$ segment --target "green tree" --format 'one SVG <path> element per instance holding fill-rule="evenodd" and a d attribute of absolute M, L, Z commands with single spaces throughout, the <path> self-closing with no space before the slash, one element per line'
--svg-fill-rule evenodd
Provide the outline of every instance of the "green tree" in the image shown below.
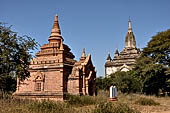
<path fill-rule="evenodd" d="M 113 83 L 112 79 L 109 78 L 111 77 L 104 77 L 106 78 L 101 77 L 97 77 L 99 78 L 96 78 L 96 86 L 97 92 L 100 90 L 109 90 L 110 86 L 114 84 Z"/>
<path fill-rule="evenodd" d="M 142 56 L 151 57 L 154 62 L 157 63 L 162 64 L 169 67 L 170 65 L 170 29 L 167 29 L 169 30 L 163 32 L 159 32 L 157 35 L 153 36 L 151 40 L 148 42 L 147 47 L 146 46 L 143 50 Z"/>
<path fill-rule="evenodd" d="M 141 92 L 141 82 L 138 76 L 135 76 L 133 71 L 128 71 L 130 72 L 119 72 L 113 73 L 107 77 L 103 78 L 102 77 L 98 77 L 96 80 L 96 85 L 97 91 L 100 90 L 109 90 L 110 86 L 115 85 L 118 89 L 120 91 L 123 93 L 132 93 Z"/>
<path fill-rule="evenodd" d="M 162 90 L 164 92 L 165 92 L 167 88 L 166 89 L 166 85 L 167 77 L 165 73 L 166 69 L 162 64 L 154 64 L 153 61 L 149 61 L 152 59 L 144 57 L 139 60 L 138 61 L 138 62 L 135 69 L 134 69 L 137 73 L 136 72 L 136 76 L 139 76 L 142 81 L 143 85 L 142 83 L 142 91 L 143 93 L 152 95 L 153 94 L 159 95 L 159 91 Z"/>
<path fill-rule="evenodd" d="M 98 93 L 99 90 L 103 90 L 104 89 L 103 84 L 104 78 L 100 76 L 101 77 L 97 77 L 95 83 L 96 85 L 96 89 Z"/>
<path fill-rule="evenodd" d="M 117 72 L 110 75 L 112 80 L 112 84 L 116 86 L 117 86 L 118 90 L 119 90 L 123 93 L 132 93 L 141 92 L 141 85 L 142 87 L 140 79 L 136 76 L 134 76 L 134 72 L 132 71 L 128 71 L 130 72 Z"/>
<path fill-rule="evenodd" d="M 143 83 L 143 93 L 150 94 L 154 94 L 158 95 L 160 90 L 164 92 L 170 92 L 170 70 L 170 30 L 166 30 L 168 31 L 161 32 L 156 35 L 152 37 L 152 39 L 148 42 L 147 47 L 143 48 L 143 51 L 140 58 L 138 59 L 137 60 L 135 68 L 133 69 L 136 74 L 137 77 L 138 75 L 141 79 Z"/>
<path fill-rule="evenodd" d="M 11 31 L 11 27 L 6 27 L 4 24 L 0 23 L 0 90 L 6 91 L 10 91 L 15 89 L 16 85 L 16 76 L 18 76 L 22 79 L 24 79 L 29 76 L 28 68 L 30 60 L 32 59 L 31 51 L 35 49 L 38 45 L 38 43 L 34 41 L 36 40 L 30 37 L 26 36 L 17 36 L 17 33 Z"/>

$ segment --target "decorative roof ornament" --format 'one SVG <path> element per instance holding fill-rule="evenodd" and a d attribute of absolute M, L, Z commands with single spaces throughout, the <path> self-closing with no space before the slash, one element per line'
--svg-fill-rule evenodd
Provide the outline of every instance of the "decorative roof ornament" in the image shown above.
<path fill-rule="evenodd" d="M 63 44 L 63 40 L 61 38 L 60 46 L 60 50 L 64 50 Z"/>
<path fill-rule="evenodd" d="M 116 49 L 115 53 L 115 57 L 119 56 L 119 52 L 117 47 Z"/>
<path fill-rule="evenodd" d="M 83 58 L 85 58 L 86 57 L 85 52 L 85 48 L 83 48 L 82 57 Z"/>
<path fill-rule="evenodd" d="M 118 48 L 116 48 L 115 54 L 119 54 Z"/>
<path fill-rule="evenodd" d="M 82 57 L 81 55 L 80 61 L 84 61 L 86 58 L 85 52 L 85 48 L 83 48 Z"/>
<path fill-rule="evenodd" d="M 128 33 L 132 32 L 131 21 L 129 16 L 129 24 L 128 29 Z"/>
<path fill-rule="evenodd" d="M 48 40 L 50 41 L 53 40 L 58 40 L 63 39 L 61 35 L 61 31 L 59 25 L 58 19 L 58 15 L 56 14 L 53 26 L 51 34 Z"/>
<path fill-rule="evenodd" d="M 107 61 L 111 61 L 110 51 L 108 51 L 108 54 Z"/>

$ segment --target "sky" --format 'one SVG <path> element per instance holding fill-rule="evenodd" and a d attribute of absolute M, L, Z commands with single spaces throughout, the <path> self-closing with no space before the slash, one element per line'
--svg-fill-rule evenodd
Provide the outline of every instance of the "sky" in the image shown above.
<path fill-rule="evenodd" d="M 89 52 L 92 56 L 92 61 L 95 67 L 97 72 L 97 76 L 105 76 L 105 70 L 104 66 L 109 50 L 112 58 L 117 47 L 120 52 L 125 46 L 125 37 L 128 30 L 128 23 L 129 17 L 131 18 L 132 28 L 136 39 L 137 47 L 138 45 L 141 49 L 147 46 L 147 42 L 155 35 L 159 32 L 164 31 L 170 28 L 170 0 L 0 0 L 1 5 L 0 8 L 0 22 L 7 23 L 8 26 L 12 25 L 12 30 L 16 32 L 21 36 L 23 35 L 27 35 L 35 39 L 41 45 L 48 43 L 48 39 L 50 35 L 55 16 L 57 13 L 59 17 L 59 22 L 62 35 L 64 39 L 64 43 L 68 45 L 75 56 L 75 60 L 79 60 L 82 54 L 83 47 L 85 48 L 86 56 Z M 41 49 L 33 51 L 35 53 Z"/>

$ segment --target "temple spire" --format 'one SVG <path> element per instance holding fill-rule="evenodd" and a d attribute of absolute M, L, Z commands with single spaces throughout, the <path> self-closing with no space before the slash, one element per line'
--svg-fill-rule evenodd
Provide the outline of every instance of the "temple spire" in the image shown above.
<path fill-rule="evenodd" d="M 82 58 L 86 57 L 85 52 L 85 48 L 83 48 L 82 57 Z"/>
<path fill-rule="evenodd" d="M 84 61 L 86 58 L 85 52 L 85 48 L 83 48 L 82 57 L 81 55 L 80 61 Z"/>
<path fill-rule="evenodd" d="M 116 49 L 115 54 L 115 56 L 119 56 L 119 52 L 117 47 Z"/>
<path fill-rule="evenodd" d="M 132 31 L 131 22 L 130 16 L 129 18 L 129 23 L 128 30 L 125 40 L 125 48 L 136 48 L 136 42 L 135 37 Z"/>
<path fill-rule="evenodd" d="M 109 61 L 111 61 L 110 51 L 108 51 L 108 56 L 106 60 Z"/>
<path fill-rule="evenodd" d="M 131 21 L 129 16 L 129 24 L 128 29 L 128 33 L 132 32 Z"/>
<path fill-rule="evenodd" d="M 61 35 L 61 31 L 59 25 L 58 19 L 58 15 L 56 14 L 53 26 L 51 34 L 48 40 L 50 40 L 48 41 L 52 40 L 55 41 L 53 40 L 63 39 Z"/>

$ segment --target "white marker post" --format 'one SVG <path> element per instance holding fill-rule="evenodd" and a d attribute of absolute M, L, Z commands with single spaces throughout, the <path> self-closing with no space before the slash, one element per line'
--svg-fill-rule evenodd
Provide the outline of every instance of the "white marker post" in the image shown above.
<path fill-rule="evenodd" d="M 110 89 L 110 101 L 117 101 L 117 90 L 116 86 L 111 86 Z"/>

